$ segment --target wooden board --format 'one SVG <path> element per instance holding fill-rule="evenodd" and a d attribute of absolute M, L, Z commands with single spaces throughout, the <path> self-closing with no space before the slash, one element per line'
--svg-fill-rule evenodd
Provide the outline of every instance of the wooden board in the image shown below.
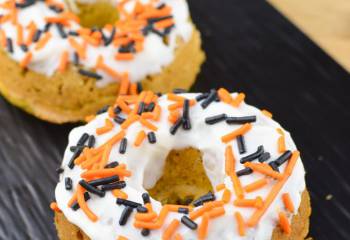
<path fill-rule="evenodd" d="M 350 0 L 267 0 L 288 18 L 310 37 L 314 41 L 346 69 L 350 71 Z"/>

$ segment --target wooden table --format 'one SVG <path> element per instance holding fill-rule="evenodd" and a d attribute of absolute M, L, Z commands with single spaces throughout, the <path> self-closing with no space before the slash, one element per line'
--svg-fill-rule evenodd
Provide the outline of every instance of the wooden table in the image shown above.
<path fill-rule="evenodd" d="M 281 12 L 296 25 L 332 57 L 341 65 L 350 72 L 350 0 L 268 0 L 271 4 Z"/>

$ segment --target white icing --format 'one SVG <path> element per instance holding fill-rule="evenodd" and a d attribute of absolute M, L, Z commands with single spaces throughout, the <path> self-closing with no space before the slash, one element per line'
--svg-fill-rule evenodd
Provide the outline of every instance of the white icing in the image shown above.
<path fill-rule="evenodd" d="M 172 14 L 175 22 L 175 26 L 169 35 L 169 43 L 167 46 L 159 36 L 154 33 L 150 33 L 145 38 L 143 51 L 136 53 L 133 60 L 129 61 L 118 61 L 114 59 L 118 49 L 111 44 L 107 47 L 103 46 L 95 47 L 88 44 L 87 49 L 87 57 L 85 60 L 81 59 L 80 62 L 85 68 L 94 68 L 96 64 L 97 56 L 102 55 L 106 64 L 111 68 L 118 72 L 128 72 L 132 82 L 139 82 L 149 75 L 160 73 L 162 69 L 171 63 L 174 58 L 174 52 L 178 45 L 176 39 L 181 38 L 186 42 L 190 39 L 193 29 L 190 20 L 188 7 L 185 0 L 164 0 L 160 2 L 165 3 L 172 8 Z M 54 25 L 50 30 L 53 36 L 47 45 L 42 49 L 38 51 L 34 50 L 35 44 L 29 45 L 29 50 L 34 52 L 33 57 L 28 67 L 30 69 L 48 76 L 52 76 L 57 69 L 63 49 L 69 51 L 71 62 L 73 58 L 74 49 L 69 44 L 67 39 L 62 39 Z M 50 10 L 44 2 L 38 1 L 33 5 L 18 11 L 18 22 L 25 27 L 32 21 L 36 24 L 39 29 L 43 29 L 45 25 L 44 17 L 52 17 L 58 15 L 54 11 Z M 6 36 L 11 38 L 15 43 L 17 39 L 17 33 L 16 26 L 8 21 L 0 26 L 6 32 Z M 18 62 L 22 60 L 26 53 L 21 50 L 20 46 L 13 44 L 14 49 L 14 53 L 8 55 L 13 59 Z M 103 76 L 103 80 L 97 81 L 97 86 L 101 87 L 117 80 L 100 70 L 96 71 Z M 132 0 L 127 3 L 126 9 L 131 11 L 136 0 Z M 79 25 L 71 21 L 71 29 L 80 29 Z M 0 14 L 7 14 L 7 10 L 0 8 Z M 141 3 L 147 3 L 151 0 L 142 0 Z M 28 33 L 24 28 L 25 40 Z M 55 0 L 59 3 L 64 3 L 64 0 Z M 0 4 L 6 2 L 6 0 L 0 0 Z M 121 1 L 113 0 L 117 4 Z M 79 37 L 75 39 L 79 42 Z M 86 2 L 95 2 L 90 0 Z"/>
<path fill-rule="evenodd" d="M 230 178 L 225 175 L 225 145 L 221 141 L 222 136 L 240 127 L 240 125 L 229 125 L 223 122 L 212 125 L 205 124 L 204 119 L 210 116 L 225 113 L 229 116 L 240 116 L 257 115 L 257 122 L 253 123 L 253 127 L 245 136 L 247 151 L 243 156 L 255 152 L 258 146 L 263 145 L 266 151 L 271 154 L 271 161 L 281 155 L 277 150 L 277 140 L 280 136 L 276 129 L 281 127 L 278 123 L 262 114 L 260 110 L 243 102 L 238 109 L 222 102 L 214 102 L 204 111 L 198 103 L 190 109 L 190 114 L 192 129 L 187 131 L 180 128 L 175 136 L 168 133 L 171 126 L 167 119 L 168 115 L 167 105 L 174 103 L 163 97 L 158 100 L 162 110 L 160 122 L 154 122 L 159 129 L 156 133 L 157 144 L 150 144 L 146 138 L 140 147 L 134 147 L 133 142 L 138 132 L 142 129 L 147 132 L 149 131 L 138 123 L 133 124 L 127 131 L 128 146 L 125 156 L 118 153 L 119 143 L 113 147 L 109 161 L 118 161 L 126 164 L 128 169 L 132 172 L 132 176 L 126 179 L 127 186 L 123 191 L 127 193 L 130 200 L 142 203 L 141 194 L 153 186 L 160 177 L 164 166 L 166 157 L 171 150 L 192 147 L 199 149 L 203 155 L 204 167 L 209 179 L 214 187 L 224 181 L 227 188 L 233 190 Z M 115 197 L 109 192 L 104 198 L 92 195 L 92 199 L 88 201 L 88 205 L 95 214 L 99 217 L 99 221 L 92 223 L 81 210 L 74 211 L 67 207 L 67 203 L 73 192 L 65 190 L 64 177 L 71 177 L 75 186 L 80 179 L 79 175 L 83 171 L 77 166 L 72 170 L 66 167 L 72 155 L 68 148 L 75 145 L 83 133 L 94 134 L 96 138 L 96 146 L 100 146 L 112 136 L 119 132 L 120 128 L 117 124 L 111 132 L 98 136 L 94 133 L 97 128 L 104 126 L 107 114 L 103 114 L 84 126 L 76 128 L 69 134 L 69 145 L 64 156 L 62 165 L 64 170 L 56 189 L 56 199 L 58 206 L 70 222 L 76 225 L 81 229 L 93 240 L 116 240 L 119 234 L 131 239 L 143 239 L 140 233 L 140 229 L 133 227 L 135 211 L 125 226 L 119 226 L 118 222 L 122 211 L 124 207 L 117 205 Z M 284 206 L 280 196 L 288 191 L 296 210 L 299 206 L 301 201 L 301 193 L 305 190 L 304 171 L 302 162 L 299 158 L 292 174 L 256 227 L 247 229 L 246 237 L 239 237 L 235 219 L 232 214 L 238 210 L 246 221 L 250 217 L 254 209 L 236 207 L 231 203 L 235 198 L 233 191 L 230 203 L 225 205 L 226 215 L 210 220 L 207 240 L 245 239 L 265 240 L 270 239 L 278 220 L 278 210 L 284 210 Z M 144 239 L 160 240 L 163 232 L 174 218 L 180 219 L 182 215 L 172 212 L 166 219 L 165 223 L 161 229 L 151 231 L 151 235 Z M 264 200 L 275 181 L 271 179 L 267 186 L 251 193 L 246 193 L 245 198 L 250 199 L 260 195 Z M 177 231 L 187 240 L 197 239 L 197 231 L 193 231 L 181 224 Z M 256 173 L 239 178 L 243 186 L 262 178 L 261 174 Z M 228 144 L 232 145 L 236 161 L 236 170 L 241 170 L 244 166 L 238 162 L 241 157 L 238 151 L 236 139 Z M 293 151 L 296 147 L 289 133 L 285 131 L 286 148 Z M 152 198 L 153 207 L 158 214 L 162 205 Z M 186 94 L 186 98 L 193 99 L 197 94 Z M 215 193 L 217 199 L 221 199 L 222 191 Z M 281 173 L 287 164 L 280 166 Z M 200 223 L 200 218 L 195 222 Z"/>

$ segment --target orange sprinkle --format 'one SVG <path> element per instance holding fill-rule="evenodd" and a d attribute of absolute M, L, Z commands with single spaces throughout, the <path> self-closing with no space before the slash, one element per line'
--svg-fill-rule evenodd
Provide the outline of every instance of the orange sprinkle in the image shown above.
<path fill-rule="evenodd" d="M 133 114 L 129 115 L 127 119 L 120 125 L 122 129 L 126 129 L 132 124 L 138 120 L 139 120 L 140 116 L 139 118 L 139 115 L 138 115 Z"/>
<path fill-rule="evenodd" d="M 105 121 L 105 126 L 101 127 L 96 129 L 96 133 L 97 135 L 101 135 L 110 131 L 113 129 L 114 125 L 112 121 L 110 119 L 106 118 Z"/>
<path fill-rule="evenodd" d="M 256 210 L 247 222 L 247 225 L 251 227 L 255 226 L 274 200 L 288 179 L 292 172 L 295 166 L 296 162 L 299 157 L 299 151 L 294 151 L 292 156 L 288 163 L 287 167 L 284 171 L 284 178 L 278 181 L 272 188 L 266 199 L 265 199 L 263 207 L 260 209 Z"/>
<path fill-rule="evenodd" d="M 225 203 L 229 203 L 231 198 L 231 191 L 227 189 L 225 189 L 222 196 L 222 201 Z"/>
<path fill-rule="evenodd" d="M 180 222 L 176 219 L 175 218 L 165 230 L 163 233 L 162 238 L 162 240 L 170 240 L 172 236 L 175 232 L 179 226 L 180 224 Z"/>
<path fill-rule="evenodd" d="M 98 47 L 100 43 L 100 41 L 99 40 L 88 35 L 82 34 L 84 35 L 80 35 L 86 42 L 93 46 Z"/>
<path fill-rule="evenodd" d="M 232 146 L 230 145 L 228 145 L 225 150 L 225 171 L 227 175 L 229 175 L 235 172 L 235 159 L 233 153 Z"/>
<path fill-rule="evenodd" d="M 16 25 L 17 33 L 17 45 L 22 45 L 23 43 L 23 29 L 22 25 L 18 24 Z"/>
<path fill-rule="evenodd" d="M 36 33 L 37 29 L 36 24 L 33 22 L 31 22 L 28 27 L 29 29 L 29 31 L 26 42 L 25 43 L 28 47 L 32 42 L 33 38 Z"/>
<path fill-rule="evenodd" d="M 58 67 L 58 71 L 62 73 L 63 72 L 65 71 L 68 63 L 68 51 L 63 51 L 61 55 L 60 62 Z"/>
<path fill-rule="evenodd" d="M 91 221 L 96 222 L 98 219 L 98 217 L 90 210 L 85 201 L 84 196 L 84 192 L 85 192 L 84 188 L 79 185 L 78 184 L 77 193 L 77 201 L 80 207 L 87 216 Z"/>
<path fill-rule="evenodd" d="M 50 32 L 46 32 L 48 33 L 44 33 L 46 34 L 41 38 L 40 39 L 37 43 L 35 47 L 36 52 L 37 51 L 40 50 L 45 47 L 49 40 L 51 39 L 52 35 Z"/>
<path fill-rule="evenodd" d="M 116 60 L 123 61 L 128 61 L 133 59 L 134 57 L 135 56 L 131 53 L 117 53 L 117 55 L 115 57 Z"/>
<path fill-rule="evenodd" d="M 158 105 L 156 105 L 154 110 L 153 113 L 154 115 L 153 120 L 158 121 L 160 117 L 161 113 L 161 107 Z"/>
<path fill-rule="evenodd" d="M 289 236 L 291 233 L 291 227 L 288 219 L 285 213 L 284 212 L 280 212 L 279 215 L 279 224 L 284 233 Z"/>
<path fill-rule="evenodd" d="M 208 213 L 204 213 L 202 217 L 201 223 L 200 224 L 198 228 L 198 238 L 201 239 L 205 239 L 207 237 L 209 221 L 209 217 Z"/>
<path fill-rule="evenodd" d="M 108 112 L 108 116 L 111 118 L 113 118 L 117 115 L 114 113 L 114 108 L 111 106 L 110 106 L 107 111 Z"/>
<path fill-rule="evenodd" d="M 184 104 L 184 101 L 180 101 L 182 102 L 177 102 L 168 106 L 168 110 L 171 111 L 173 111 L 179 108 L 182 108 Z M 190 107 L 191 106 L 195 105 L 196 101 L 195 99 L 191 99 L 189 102 Z"/>
<path fill-rule="evenodd" d="M 241 185 L 241 183 L 235 172 L 230 175 L 233 186 L 235 193 L 235 194 L 237 197 L 238 198 L 244 198 L 244 194 L 243 189 Z"/>
<path fill-rule="evenodd" d="M 241 127 L 230 133 L 226 135 L 222 136 L 221 141 L 222 139 L 222 142 L 226 143 L 230 141 L 235 139 L 236 137 L 240 135 L 244 135 L 246 133 L 250 130 L 251 130 L 252 126 L 250 123 L 246 123 Z"/>
<path fill-rule="evenodd" d="M 61 211 L 58 206 L 56 202 L 52 202 L 50 205 L 50 207 L 53 211 L 57 212 L 61 212 Z"/>
<path fill-rule="evenodd" d="M 88 123 L 94 119 L 95 119 L 96 116 L 94 115 L 90 115 L 86 117 L 85 118 L 85 122 L 87 122 Z"/>
<path fill-rule="evenodd" d="M 129 240 L 129 239 L 125 237 L 120 235 L 117 240 Z"/>
<path fill-rule="evenodd" d="M 112 190 L 112 194 L 116 197 L 118 198 L 127 199 L 128 197 L 128 195 L 124 192 L 118 189 L 114 189 L 116 190 Z"/>
<path fill-rule="evenodd" d="M 201 216 L 206 212 L 212 209 L 213 207 L 213 205 L 211 204 L 205 204 L 204 206 L 194 211 L 189 214 L 190 219 L 194 220 Z"/>
<path fill-rule="evenodd" d="M 185 97 L 177 95 L 177 94 L 172 93 L 168 93 L 167 95 L 167 99 L 171 101 L 180 101 L 180 102 L 185 100 Z"/>
<path fill-rule="evenodd" d="M 294 205 L 290 197 L 289 193 L 285 193 L 282 195 L 282 199 L 285 207 L 289 212 L 293 213 L 294 211 Z"/>
<path fill-rule="evenodd" d="M 174 240 L 183 240 L 183 237 L 178 233 L 176 233 L 175 236 Z"/>
<path fill-rule="evenodd" d="M 122 111 L 123 112 L 127 114 L 129 114 L 131 111 L 130 107 L 128 106 L 122 98 L 118 97 L 117 102 L 118 108 L 119 106 Z"/>
<path fill-rule="evenodd" d="M 179 118 L 180 116 L 180 112 L 178 111 L 171 111 L 168 117 L 168 121 L 174 124 Z"/>
<path fill-rule="evenodd" d="M 85 59 L 86 57 L 86 48 L 78 43 L 73 37 L 68 37 L 68 40 L 70 44 L 75 50 L 78 54 L 81 59 Z"/>
<path fill-rule="evenodd" d="M 273 114 L 270 112 L 264 109 L 262 111 L 261 109 L 262 115 L 263 113 L 266 117 L 271 118 L 273 117 Z"/>
<path fill-rule="evenodd" d="M 125 135 L 126 134 L 125 131 L 121 130 L 123 131 L 121 131 L 115 135 L 100 147 L 103 148 L 109 144 L 113 145 L 112 146 L 116 143 L 120 141 Z"/>
<path fill-rule="evenodd" d="M 0 29 L 0 43 L 3 48 L 5 48 L 7 45 L 6 35 L 3 29 Z"/>
<path fill-rule="evenodd" d="M 103 153 L 102 160 L 100 164 L 100 169 L 103 169 L 108 162 L 111 151 L 112 150 L 112 146 L 111 145 L 107 145 L 107 147 L 106 147 L 104 152 Z"/>
<path fill-rule="evenodd" d="M 170 19 L 166 19 L 161 21 L 159 21 L 154 24 L 155 28 L 159 29 L 163 29 L 171 26 L 174 25 L 174 21 L 171 17 Z"/>
<path fill-rule="evenodd" d="M 137 89 L 137 84 L 135 83 L 134 83 L 130 84 L 129 94 L 130 93 L 132 95 L 137 95 L 138 94 Z"/>
<path fill-rule="evenodd" d="M 130 177 L 131 176 L 131 172 L 127 170 L 123 169 L 119 166 L 115 168 L 106 169 L 92 170 L 91 170 L 84 172 L 81 175 L 81 177 L 85 179 L 98 178 L 110 177 L 115 175 L 122 176 Z"/>
<path fill-rule="evenodd" d="M 237 226 L 238 232 L 240 236 L 245 236 L 245 227 L 244 220 L 242 216 L 239 212 L 235 212 L 235 214 L 234 215 L 237 222 Z"/>
<path fill-rule="evenodd" d="M 221 216 L 225 214 L 225 208 L 223 207 L 217 207 L 213 209 L 208 212 L 209 217 L 211 218 L 215 218 Z"/>
<path fill-rule="evenodd" d="M 258 196 L 254 199 L 236 199 L 233 204 L 236 206 L 241 207 L 248 207 L 261 208 L 263 206 L 263 202 L 262 198 Z"/>
<path fill-rule="evenodd" d="M 134 146 L 138 147 L 139 146 L 140 146 L 144 139 L 145 139 L 146 135 L 145 131 L 141 130 L 142 131 L 138 131 L 140 132 L 138 133 L 134 143 Z"/>
<path fill-rule="evenodd" d="M 285 138 L 284 136 L 280 136 L 278 139 L 278 152 L 280 153 L 284 153 L 286 151 Z"/>
<path fill-rule="evenodd" d="M 77 201 L 77 193 L 74 193 L 70 200 L 68 202 L 67 206 L 70 207 Z"/>
<path fill-rule="evenodd" d="M 111 76 L 115 79 L 120 79 L 120 74 L 110 67 L 105 64 L 103 58 L 104 57 L 100 55 L 97 60 L 96 67 L 97 68 L 102 70 Z"/>
<path fill-rule="evenodd" d="M 249 184 L 244 187 L 244 190 L 249 193 L 261 188 L 267 184 L 268 182 L 266 178 L 261 178 L 263 179 L 260 179 L 254 182 Z"/>
<path fill-rule="evenodd" d="M 154 118 L 154 114 L 150 112 L 143 112 L 141 116 L 143 119 L 153 119 Z"/>
<path fill-rule="evenodd" d="M 157 131 L 158 129 L 159 128 L 155 126 L 155 125 L 148 121 L 142 118 L 139 119 L 141 124 L 146 127 L 153 131 Z"/>
<path fill-rule="evenodd" d="M 26 68 L 31 61 L 32 57 L 32 53 L 30 52 L 29 51 L 21 61 L 20 64 L 21 69 L 22 68 Z"/>
<path fill-rule="evenodd" d="M 258 172 L 279 180 L 283 178 L 283 176 L 282 174 L 278 172 L 273 170 L 269 165 L 262 163 L 257 163 L 247 162 L 243 164 L 245 165 L 243 166 L 250 168 L 254 171 Z"/>
<path fill-rule="evenodd" d="M 232 98 L 230 94 L 226 89 L 222 88 L 220 88 L 217 92 L 220 99 L 222 101 L 228 104 L 230 104 L 232 102 Z"/>
<path fill-rule="evenodd" d="M 151 221 L 155 219 L 155 217 L 156 219 L 158 215 L 154 212 L 149 212 L 147 213 L 136 213 L 135 218 L 136 220 L 141 221 Z"/>
<path fill-rule="evenodd" d="M 239 105 L 243 102 L 245 98 L 245 94 L 243 93 L 239 93 L 235 99 L 234 98 L 230 104 L 235 107 L 237 107 L 235 108 L 239 107 Z"/>
<path fill-rule="evenodd" d="M 127 73 L 124 73 L 122 76 L 120 85 L 119 94 L 120 95 L 126 95 L 128 93 L 130 82 L 129 78 Z"/>
<path fill-rule="evenodd" d="M 145 104 L 150 104 L 152 101 L 154 94 L 152 91 L 148 91 L 147 90 L 146 95 L 144 99 Z"/>
<path fill-rule="evenodd" d="M 224 183 L 220 183 L 222 184 L 218 184 L 216 187 L 216 191 L 220 191 L 224 189 L 226 188 L 224 187 L 226 187 Z"/>

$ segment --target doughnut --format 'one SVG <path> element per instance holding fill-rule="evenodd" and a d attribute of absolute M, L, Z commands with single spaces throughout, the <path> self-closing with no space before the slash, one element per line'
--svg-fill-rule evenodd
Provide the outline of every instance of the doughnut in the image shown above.
<path fill-rule="evenodd" d="M 139 95 L 119 96 L 109 110 L 96 116 L 84 126 L 73 129 L 69 136 L 69 143 L 64 155 L 63 162 L 58 170 L 59 180 L 55 192 L 55 201 L 50 204 L 55 213 L 55 223 L 60 240 L 80 240 L 173 239 L 208 239 L 212 240 L 221 239 L 304 239 L 308 233 L 309 219 L 311 209 L 309 197 L 304 178 L 305 172 L 299 153 L 289 133 L 273 120 L 270 112 L 256 108 L 245 103 L 245 93 L 230 93 L 221 87 L 205 93 L 185 93 L 176 91 L 162 95 L 143 90 Z"/>
<path fill-rule="evenodd" d="M 48 0 L 44 1 L 34 0 L 0 0 L 0 88 L 0 92 L 8 101 L 41 119 L 55 123 L 75 122 L 83 120 L 87 116 L 94 114 L 105 106 L 113 103 L 117 94 L 125 95 L 138 93 L 144 89 L 156 92 L 168 92 L 175 88 L 189 89 L 196 77 L 205 58 L 201 46 L 200 34 L 191 20 L 186 0 Z"/>

